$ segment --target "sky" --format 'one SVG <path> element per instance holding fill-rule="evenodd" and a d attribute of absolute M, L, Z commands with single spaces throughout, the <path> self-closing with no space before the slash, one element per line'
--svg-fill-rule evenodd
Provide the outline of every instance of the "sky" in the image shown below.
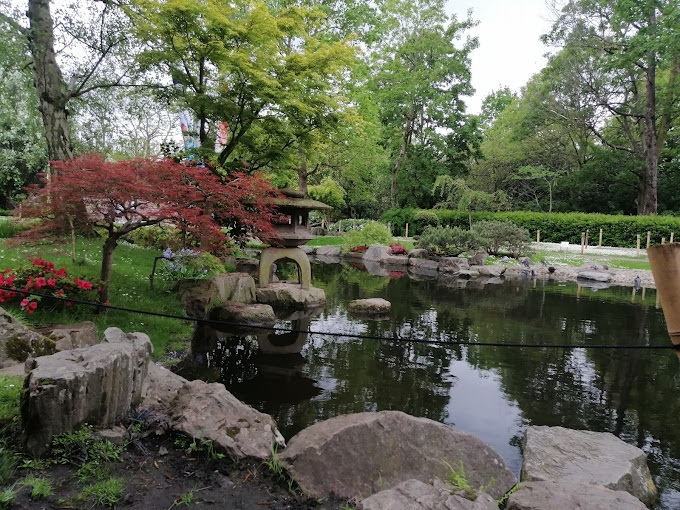
<path fill-rule="evenodd" d="M 517 92 L 526 84 L 530 77 L 541 69 L 545 64 L 544 54 L 547 50 L 539 40 L 540 35 L 548 32 L 551 25 L 549 11 L 545 0 L 447 0 L 447 9 L 460 20 L 466 19 L 468 10 L 472 9 L 472 19 L 479 22 L 478 26 L 469 31 L 469 35 L 478 37 L 479 47 L 471 53 L 472 67 L 472 84 L 476 91 L 475 95 L 466 101 L 468 113 L 479 113 L 482 100 L 491 92 L 505 86 Z"/>

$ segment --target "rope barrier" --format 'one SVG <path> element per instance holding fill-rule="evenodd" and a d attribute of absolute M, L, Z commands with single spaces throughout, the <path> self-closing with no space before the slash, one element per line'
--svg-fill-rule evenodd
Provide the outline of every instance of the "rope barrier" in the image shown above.
<path fill-rule="evenodd" d="M 653 350 L 673 350 L 680 351 L 680 345 L 628 345 L 614 346 L 602 344 L 591 344 L 579 345 L 559 343 L 555 344 L 528 344 L 508 342 L 480 342 L 468 340 L 443 341 L 409 337 L 407 338 L 394 334 L 390 336 L 356 334 L 293 329 L 276 326 L 266 326 L 253 324 L 198 318 L 111 305 L 59 297 L 32 291 L 26 291 L 0 285 L 0 290 L 7 291 L 29 296 L 45 297 L 51 299 L 86 306 L 91 306 L 99 310 L 111 310 L 192 322 L 199 324 L 233 327 L 237 329 L 258 330 L 285 333 L 301 333 L 342 338 L 424 344 L 443 346 L 473 346 L 515 348 L 592 349 Z"/>

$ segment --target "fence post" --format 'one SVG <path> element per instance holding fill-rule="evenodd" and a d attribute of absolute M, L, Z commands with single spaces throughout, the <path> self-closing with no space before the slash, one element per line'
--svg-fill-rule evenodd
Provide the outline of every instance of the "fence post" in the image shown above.
<path fill-rule="evenodd" d="M 599 241 L 598 246 L 600 247 L 602 246 L 603 236 L 603 230 L 601 227 L 599 230 Z"/>
<path fill-rule="evenodd" d="M 536 242 L 539 243 L 540 243 L 540 229 L 538 229 L 536 235 Z"/>
<path fill-rule="evenodd" d="M 405 226 L 405 237 L 408 238 L 409 228 L 409 223 L 406 223 Z"/>
<path fill-rule="evenodd" d="M 670 234 L 670 238 L 669 243 L 673 243 L 674 237 L 674 232 L 671 232 Z"/>
<path fill-rule="evenodd" d="M 639 256 L 641 242 L 641 238 L 640 234 L 637 234 L 636 252 L 636 256 Z"/>
<path fill-rule="evenodd" d="M 589 229 L 586 230 L 585 243 L 585 244 L 586 249 L 589 245 Z"/>
<path fill-rule="evenodd" d="M 665 243 L 665 237 L 662 237 L 661 241 L 661 245 L 664 245 Z"/>
<path fill-rule="evenodd" d="M 646 249 L 649 249 L 651 242 L 651 231 L 647 231 L 647 236 Z"/>
<path fill-rule="evenodd" d="M 583 231 L 581 234 L 581 250 L 580 252 L 582 256 L 584 254 L 585 242 L 585 234 Z"/>

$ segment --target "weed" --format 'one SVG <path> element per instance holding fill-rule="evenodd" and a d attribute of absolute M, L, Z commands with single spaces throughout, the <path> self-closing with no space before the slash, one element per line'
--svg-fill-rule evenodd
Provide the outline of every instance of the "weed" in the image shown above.
<path fill-rule="evenodd" d="M 83 427 L 72 432 L 61 434 L 57 436 L 52 440 L 50 453 L 55 463 L 64 464 L 82 464 L 87 462 L 102 463 L 121 460 L 122 447 L 115 444 L 107 440 L 93 435 L 91 427 Z"/>
<path fill-rule="evenodd" d="M 103 480 L 109 476 L 109 472 L 106 466 L 99 463 L 91 462 L 86 462 L 76 471 L 75 475 L 79 482 L 82 484 L 95 480 Z"/>
<path fill-rule="evenodd" d="M 21 481 L 20 485 L 31 488 L 31 493 L 30 495 L 32 499 L 41 499 L 50 496 L 53 492 L 53 488 L 50 480 L 44 477 L 37 477 L 31 474 Z"/>
<path fill-rule="evenodd" d="M 0 376 L 0 424 L 6 424 L 19 421 L 19 404 L 21 391 L 23 384 L 23 378 L 12 376 Z"/>
<path fill-rule="evenodd" d="M 271 448 L 271 456 L 270 460 L 264 461 L 262 462 L 267 468 L 269 472 L 277 478 L 283 479 L 286 478 L 286 474 L 282 464 L 278 457 L 277 447 L 274 443 Z"/>
<path fill-rule="evenodd" d="M 15 473 L 17 465 L 17 458 L 16 454 L 8 449 L 6 445 L 0 442 L 0 485 L 4 485 L 8 483 Z"/>
<path fill-rule="evenodd" d="M 0 510 L 7 510 L 11 509 L 14 503 L 16 496 L 17 491 L 13 486 L 0 490 Z"/>
<path fill-rule="evenodd" d="M 119 502 L 123 494 L 124 487 L 122 479 L 118 478 L 109 478 L 109 479 L 102 481 L 96 483 L 83 489 L 81 495 L 92 502 L 94 506 L 112 507 Z"/>
<path fill-rule="evenodd" d="M 476 500 L 478 491 L 486 491 L 495 484 L 495 480 L 491 479 L 487 484 L 483 485 L 476 489 L 471 485 L 467 478 L 464 467 L 463 462 L 460 462 L 460 467 L 458 470 L 454 468 L 448 463 L 444 461 L 444 463 L 449 469 L 447 480 L 452 486 L 451 492 L 454 493 L 462 491 L 464 493 L 464 497 L 472 501 Z"/>
<path fill-rule="evenodd" d="M 187 506 L 191 504 L 194 500 L 196 492 L 196 487 L 195 487 L 190 490 L 182 495 L 177 501 L 177 505 L 185 505 Z"/>

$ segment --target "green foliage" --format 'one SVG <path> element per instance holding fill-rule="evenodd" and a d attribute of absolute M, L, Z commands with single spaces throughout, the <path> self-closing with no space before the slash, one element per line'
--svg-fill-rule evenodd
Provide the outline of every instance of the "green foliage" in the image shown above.
<path fill-rule="evenodd" d="M 3 441 L 0 445 L 0 487 L 5 486 L 13 477 L 16 471 L 18 459 L 17 456 L 7 444 Z"/>
<path fill-rule="evenodd" d="M 671 232 L 677 239 L 680 232 L 680 218 L 669 216 L 632 216 L 577 213 L 546 213 L 517 211 L 497 212 L 478 211 L 471 213 L 473 223 L 487 220 L 508 221 L 528 230 L 533 238 L 538 229 L 541 233 L 541 240 L 545 242 L 561 242 L 566 241 L 576 245 L 580 243 L 581 233 L 589 232 L 589 245 L 597 244 L 599 234 L 599 228 L 603 228 L 603 244 L 607 246 L 635 248 L 637 235 L 641 236 L 642 247 L 645 248 L 647 232 L 651 233 L 651 244 L 659 244 L 664 236 L 668 243 Z M 469 218 L 467 212 L 448 210 L 435 210 L 443 225 L 465 228 L 468 224 Z M 403 215 L 403 210 L 389 210 L 390 216 Z"/>
<path fill-rule="evenodd" d="M 505 506 L 506 507 L 509 497 L 523 487 L 523 484 L 519 483 L 517 484 L 516 484 L 509 490 L 499 499 L 496 502 L 500 509 L 505 509 Z"/>
<path fill-rule="evenodd" d="M 123 495 L 124 487 L 123 480 L 119 478 L 109 478 L 109 479 L 102 481 L 96 483 L 83 489 L 81 493 L 83 497 L 91 501 L 95 506 L 110 507 L 114 507 L 120 500 Z"/>
<path fill-rule="evenodd" d="M 6 376 L 2 375 L 0 378 L 0 426 L 18 422 L 19 418 L 19 407 L 21 391 L 23 384 L 23 378 L 16 376 Z M 4 482 L 0 474 L 0 485 Z M 0 467 L 0 473 L 3 472 Z"/>
<path fill-rule="evenodd" d="M 0 217 L 0 239 L 7 239 L 12 237 L 19 233 L 28 228 L 27 222 L 8 217 Z"/>
<path fill-rule="evenodd" d="M 308 191 L 310 197 L 314 199 L 322 202 L 334 208 L 342 208 L 345 204 L 346 191 L 342 188 L 338 182 L 328 177 L 324 177 L 318 185 L 309 186 Z"/>
<path fill-rule="evenodd" d="M 49 454 L 55 463 L 80 465 L 86 462 L 97 464 L 120 460 L 123 448 L 103 438 L 94 435 L 91 427 L 82 427 L 72 432 L 64 433 L 54 437 L 50 446 Z"/>
<path fill-rule="evenodd" d="M 12 508 L 16 498 L 17 490 L 12 487 L 6 488 L 0 491 L 0 510 L 9 510 Z"/>
<path fill-rule="evenodd" d="M 432 211 L 428 210 L 420 210 L 415 214 L 414 219 L 420 225 L 424 227 L 429 226 L 438 226 L 442 223 L 438 215 Z"/>
<path fill-rule="evenodd" d="M 331 245 L 335 246 L 342 245 L 344 241 L 344 238 L 340 236 L 322 236 L 311 240 L 306 244 L 309 246 L 327 246 Z"/>
<path fill-rule="evenodd" d="M 210 278 L 217 274 L 225 273 L 226 269 L 219 259 L 208 252 L 202 251 L 197 251 L 184 248 L 176 252 L 168 248 L 163 253 L 164 259 L 159 267 L 159 276 L 170 282 L 175 282 L 185 279 L 205 279 Z"/>
<path fill-rule="evenodd" d="M 369 246 L 373 244 L 377 244 L 388 245 L 393 239 L 388 228 L 381 223 L 373 221 L 367 223 L 359 230 L 354 230 L 345 234 L 343 246 L 347 250 L 351 250 L 356 247 L 361 246 Z"/>
<path fill-rule="evenodd" d="M 507 209 L 509 204 L 506 194 L 502 191 L 498 191 L 491 193 L 473 189 L 468 186 L 464 179 L 454 179 L 448 175 L 439 175 L 435 181 L 431 192 L 440 199 L 434 208 L 443 209 L 454 209 L 468 211 L 499 211 Z"/>
<path fill-rule="evenodd" d="M 31 488 L 31 499 L 42 499 L 49 496 L 53 493 L 53 488 L 49 479 L 42 477 L 38 477 L 31 475 L 23 479 L 20 483 L 21 486 Z"/>
<path fill-rule="evenodd" d="M 529 231 L 510 222 L 487 220 L 473 224 L 473 229 L 479 233 L 483 238 L 487 240 L 486 251 L 491 255 L 497 256 L 503 253 L 507 253 L 516 258 L 529 252 L 532 240 Z"/>
<path fill-rule="evenodd" d="M 178 250 L 186 246 L 186 234 L 179 229 L 171 226 L 148 226 L 148 227 L 137 229 L 129 233 L 125 236 L 128 241 L 138 246 L 146 248 L 153 248 L 159 250 L 163 250 L 167 248 L 174 250 Z"/>
<path fill-rule="evenodd" d="M 447 480 L 452 486 L 451 492 L 454 493 L 462 491 L 466 499 L 473 501 L 477 499 L 477 492 L 482 491 L 486 491 L 495 484 L 495 480 L 493 479 L 478 488 L 474 488 L 470 483 L 465 472 L 463 462 L 461 461 L 458 469 L 453 468 L 449 463 L 444 462 L 449 469 Z"/>
<path fill-rule="evenodd" d="M 285 479 L 287 475 L 282 463 L 278 457 L 277 445 L 273 444 L 270 451 L 271 455 L 270 459 L 263 461 L 264 465 L 271 474 L 275 477 L 281 479 Z"/>
<path fill-rule="evenodd" d="M 425 249 L 437 256 L 457 256 L 465 252 L 470 252 L 479 250 L 486 244 L 486 240 L 475 230 L 466 230 L 459 227 L 426 227 L 416 242 L 416 247 Z"/>
<path fill-rule="evenodd" d="M 417 209 L 409 208 L 400 208 L 398 209 L 390 209 L 384 212 L 381 218 L 381 222 L 386 224 L 388 223 L 392 225 L 392 231 L 394 235 L 398 235 L 400 236 L 405 234 L 405 227 L 406 223 L 409 223 L 409 232 L 419 232 L 422 230 L 423 224 L 415 222 L 415 215 L 419 212 Z"/>

